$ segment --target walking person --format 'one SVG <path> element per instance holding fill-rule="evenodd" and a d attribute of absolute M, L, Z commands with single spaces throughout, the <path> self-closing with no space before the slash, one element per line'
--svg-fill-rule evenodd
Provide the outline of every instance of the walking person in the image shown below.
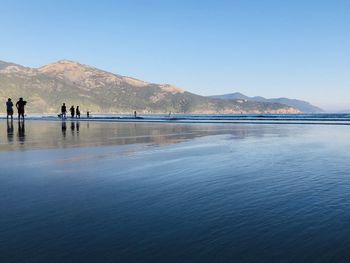
<path fill-rule="evenodd" d="M 63 103 L 63 105 L 61 107 L 61 117 L 62 119 L 66 119 L 66 115 L 67 109 L 65 103 Z"/>
<path fill-rule="evenodd" d="M 76 118 L 79 118 L 80 120 L 80 111 L 79 106 L 77 106 L 76 111 Z"/>
<path fill-rule="evenodd" d="M 13 119 L 13 103 L 10 97 L 9 99 L 8 97 L 8 101 L 6 102 L 7 114 L 7 120 L 9 119 L 9 115 L 12 121 Z"/>
<path fill-rule="evenodd" d="M 17 100 L 16 107 L 18 111 L 18 120 L 20 120 L 21 115 L 24 122 L 24 120 L 25 106 L 27 102 L 23 100 L 22 96 L 19 100 L 18 102 Z"/>
<path fill-rule="evenodd" d="M 75 110 L 73 104 L 70 109 L 71 117 L 72 118 L 74 118 L 75 114 Z"/>

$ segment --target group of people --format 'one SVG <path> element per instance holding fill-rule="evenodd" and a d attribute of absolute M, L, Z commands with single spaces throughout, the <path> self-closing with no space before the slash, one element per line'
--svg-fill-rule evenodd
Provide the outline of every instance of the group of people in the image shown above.
<path fill-rule="evenodd" d="M 72 105 L 70 109 L 69 110 L 71 114 L 71 118 L 77 117 L 75 118 L 80 118 L 80 110 L 78 105 L 76 108 L 76 110 L 73 105 Z M 66 119 L 67 109 L 67 108 L 64 102 L 63 105 L 61 107 L 61 114 L 58 116 L 61 117 L 62 119 Z"/>
<path fill-rule="evenodd" d="M 22 97 L 16 102 L 15 107 L 17 108 L 18 114 L 18 120 L 21 120 L 21 117 L 24 121 L 25 110 L 25 107 L 27 103 L 27 101 L 25 101 Z M 7 120 L 11 119 L 12 120 L 13 120 L 14 108 L 13 110 L 14 104 L 11 98 L 8 98 L 7 103 L 6 101 L 7 116 Z M 71 114 L 71 118 L 80 118 L 80 110 L 78 105 L 75 109 L 73 105 L 69 110 Z M 61 108 L 61 114 L 58 115 L 63 119 L 66 119 L 67 109 L 67 108 L 64 102 Z M 91 113 L 87 112 L 87 113 L 87 118 L 89 118 Z"/>
<path fill-rule="evenodd" d="M 22 116 L 22 118 L 24 121 L 25 105 L 28 103 L 21 97 L 16 103 L 15 105 L 17 109 L 18 113 L 18 120 L 20 120 Z M 13 107 L 14 105 L 11 98 L 8 98 L 7 102 L 6 103 L 7 115 L 7 119 L 9 119 L 13 120 L 13 116 L 14 112 Z"/>

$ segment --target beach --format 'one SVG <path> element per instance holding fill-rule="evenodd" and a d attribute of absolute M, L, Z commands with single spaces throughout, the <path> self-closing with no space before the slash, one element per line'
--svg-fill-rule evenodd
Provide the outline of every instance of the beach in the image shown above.
<path fill-rule="evenodd" d="M 0 120 L 0 262 L 235 262 L 348 262 L 350 258 L 350 181 L 348 165 L 350 161 L 350 125 L 330 125 L 219 123 L 171 123 L 76 121 L 55 121 L 29 120 L 21 127 L 15 120 L 12 126 Z"/>

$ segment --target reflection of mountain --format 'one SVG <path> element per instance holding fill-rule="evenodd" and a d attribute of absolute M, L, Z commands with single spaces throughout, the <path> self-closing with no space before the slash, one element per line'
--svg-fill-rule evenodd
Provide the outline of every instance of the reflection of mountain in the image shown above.
<path fill-rule="evenodd" d="M 35 69 L 0 61 L 0 101 L 4 101 L 9 97 L 15 98 L 24 97 L 28 102 L 27 108 L 29 113 L 58 113 L 61 103 L 65 102 L 69 105 L 79 105 L 83 112 L 90 111 L 94 113 L 130 113 L 135 110 L 140 113 L 242 113 L 298 113 L 295 108 L 277 103 L 250 101 L 245 102 L 239 101 L 228 101 L 200 96 L 180 89 L 174 86 L 166 84 L 155 84 L 111 73 L 72 61 L 64 60 Z"/>
<path fill-rule="evenodd" d="M 261 96 L 249 97 L 241 93 L 237 92 L 235 93 L 228 94 L 222 95 L 217 95 L 211 96 L 209 97 L 214 98 L 226 100 L 242 100 L 251 101 L 262 102 L 277 103 L 287 105 L 291 107 L 295 108 L 304 113 L 315 113 L 324 112 L 322 109 L 309 103 L 309 102 L 304 101 L 295 99 L 283 98 L 277 98 L 267 99 Z"/>
<path fill-rule="evenodd" d="M 116 123 L 82 122 L 69 121 L 65 122 L 26 122 L 25 135 L 26 140 L 24 142 L 24 134 L 17 133 L 23 136 L 10 144 L 0 144 L 0 151 L 10 151 L 20 149 L 24 149 L 28 150 L 33 149 L 64 148 L 104 146 L 137 144 L 144 145 L 164 145 L 178 143 L 200 137 L 216 135 L 229 135 L 231 139 L 244 139 L 248 137 L 263 137 L 267 135 L 276 134 L 280 136 L 284 134 L 287 136 L 289 130 L 283 129 L 283 127 L 277 128 L 273 126 L 266 126 L 262 125 L 257 129 L 249 125 L 211 125 L 201 124 L 197 125 L 191 124 L 163 124 L 137 123 Z M 10 131 L 5 122 L 0 122 L 0 128 L 3 132 L 0 133 L 0 141 L 7 141 L 5 130 Z M 25 131 L 21 128 L 16 121 L 13 126 L 20 132 Z"/>

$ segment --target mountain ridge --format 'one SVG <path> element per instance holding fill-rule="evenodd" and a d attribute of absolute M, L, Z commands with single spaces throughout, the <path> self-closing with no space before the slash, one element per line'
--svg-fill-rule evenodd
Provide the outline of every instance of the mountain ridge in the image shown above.
<path fill-rule="evenodd" d="M 157 84 L 129 77 L 116 74 L 77 62 L 64 59 L 36 68 L 31 68 L 8 62 L 0 61 L 0 98 L 3 102 L 9 97 L 16 99 L 23 96 L 28 102 L 27 112 L 36 113 L 57 113 L 63 101 L 68 105 L 79 105 L 82 111 L 89 111 L 95 113 L 130 113 L 135 110 L 140 113 L 228 113 L 298 113 L 298 109 L 278 103 L 259 102 L 251 101 L 243 102 L 238 100 L 234 101 L 227 101 L 193 94 L 170 84 Z"/>
<path fill-rule="evenodd" d="M 296 99 L 292 99 L 283 97 L 275 98 L 267 98 L 260 96 L 256 96 L 250 97 L 243 94 L 239 92 L 234 92 L 236 93 L 232 93 L 220 95 L 215 95 L 209 96 L 207 97 L 228 100 L 235 100 L 239 99 L 251 101 L 263 102 L 278 103 L 286 105 L 297 109 L 304 113 L 319 113 L 324 112 L 324 110 L 306 101 Z"/>

